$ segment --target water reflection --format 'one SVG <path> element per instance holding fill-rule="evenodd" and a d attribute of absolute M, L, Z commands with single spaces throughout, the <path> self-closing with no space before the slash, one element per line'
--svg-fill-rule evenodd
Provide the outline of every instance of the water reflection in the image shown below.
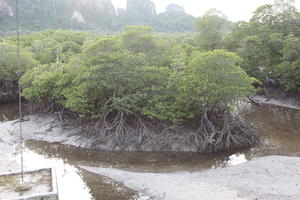
<path fill-rule="evenodd" d="M 212 168 L 217 168 L 235 165 L 236 164 L 242 163 L 242 157 L 244 156 L 244 161 L 248 161 L 245 156 L 237 152 L 213 154 L 206 155 L 195 153 L 169 153 L 165 152 L 161 153 L 126 152 L 112 152 L 93 150 L 82 149 L 71 146 L 58 144 L 50 144 L 46 142 L 32 140 L 27 142 L 27 147 L 41 155 L 51 158 L 55 158 L 59 157 L 68 163 L 71 163 L 78 166 L 83 165 L 110 168 L 108 167 L 138 172 L 152 172 L 157 173 L 183 171 L 197 171 Z"/>
<path fill-rule="evenodd" d="M 185 171 L 198 171 L 206 169 L 225 167 L 240 164 L 252 159 L 263 156 L 270 155 L 300 156 L 300 111 L 285 108 L 275 107 L 252 107 L 252 109 L 243 114 L 244 118 L 255 127 L 262 141 L 262 145 L 249 149 L 224 153 L 206 155 L 193 153 L 141 153 L 111 152 L 91 150 L 87 150 L 70 146 L 58 144 L 51 144 L 44 142 L 31 140 L 26 142 L 27 149 L 25 156 L 26 165 L 32 168 L 52 166 L 56 168 L 58 173 L 58 181 L 60 190 L 61 200 L 77 199 L 86 200 L 117 200 L 148 199 L 148 197 L 139 197 L 135 192 L 104 177 L 92 174 L 77 168 L 81 165 L 99 167 L 109 167 L 138 172 L 153 172 L 155 173 Z"/>
<path fill-rule="evenodd" d="M 300 110 L 271 106 L 269 107 L 255 107 L 249 112 L 245 113 L 245 118 L 256 128 L 258 133 L 262 140 L 269 149 L 270 153 L 282 155 L 295 156 L 300 156 L 299 151 L 300 153 Z M 267 151 L 267 149 L 264 150 Z"/>
<path fill-rule="evenodd" d="M 130 153 L 126 152 L 109 152 L 83 149 L 65 145 L 57 144 L 51 144 L 41 141 L 31 140 L 26 142 L 27 149 L 24 154 L 25 160 L 25 166 L 29 168 L 37 168 L 52 167 L 56 169 L 58 178 L 58 183 L 61 200 L 77 199 L 79 195 L 81 200 L 132 200 L 147 200 L 151 198 L 143 196 L 105 177 L 89 173 L 83 170 L 76 168 L 81 165 L 101 167 L 108 167 L 139 172 L 165 172 L 188 171 L 197 171 L 210 168 L 217 168 L 239 164 L 247 161 L 245 154 L 239 153 L 234 153 L 204 155 L 193 153 L 140 153 L 134 152 Z"/>
<path fill-rule="evenodd" d="M 230 161 L 229 163 L 228 161 L 228 165 L 231 166 L 232 166 L 244 163 L 248 161 L 248 160 L 245 155 L 246 154 L 241 153 L 237 153 L 237 154 L 232 155 L 229 157 Z"/>
<path fill-rule="evenodd" d="M 47 157 L 49 156 L 42 155 L 28 149 L 24 153 L 24 164 L 25 168 L 29 169 L 33 169 L 44 168 L 50 167 L 56 170 L 58 186 L 59 190 L 59 199 L 62 200 L 80 199 L 81 200 L 113 200 L 140 200 L 139 196 L 133 191 L 124 187 L 117 183 L 115 183 L 107 178 L 89 173 L 85 171 L 79 169 L 75 166 L 69 163 L 57 156 Z M 17 158 L 18 162 L 21 159 Z"/>

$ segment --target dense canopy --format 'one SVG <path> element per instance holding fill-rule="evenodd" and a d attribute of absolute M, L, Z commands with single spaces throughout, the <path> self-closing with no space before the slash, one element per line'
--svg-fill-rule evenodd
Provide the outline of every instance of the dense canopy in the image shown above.
<path fill-rule="evenodd" d="M 221 151 L 250 145 L 257 141 L 252 131 L 232 111 L 240 101 L 245 99 L 250 95 L 269 87 L 277 87 L 283 92 L 296 93 L 300 91 L 300 15 L 291 2 L 277 1 L 273 4 L 267 5 L 258 8 L 249 22 L 230 22 L 223 13 L 213 9 L 197 19 L 195 24 L 196 34 L 184 33 L 163 34 L 148 26 L 125 26 L 120 34 L 105 35 L 78 31 L 50 30 L 21 36 L 21 54 L 19 62 L 16 55 L 16 40 L 14 36 L 6 37 L 1 46 L 0 73 L 0 82 L 6 85 L 5 91 L 15 89 L 18 75 L 22 75 L 21 82 L 23 89 L 22 96 L 37 105 L 46 105 L 47 109 L 65 112 L 84 120 L 96 122 L 102 135 L 111 135 L 121 143 L 128 140 L 128 135 L 136 135 L 139 141 L 144 137 L 150 138 L 157 134 L 175 134 L 182 142 L 191 141 L 202 147 L 198 151 Z M 181 8 L 168 10 L 166 17 L 185 14 Z M 183 135 L 188 135 L 186 139 Z"/>

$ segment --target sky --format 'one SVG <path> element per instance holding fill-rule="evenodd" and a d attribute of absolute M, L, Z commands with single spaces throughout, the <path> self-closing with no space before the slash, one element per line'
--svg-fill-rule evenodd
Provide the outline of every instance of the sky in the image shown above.
<path fill-rule="evenodd" d="M 244 20 L 248 20 L 252 17 L 252 12 L 256 10 L 256 8 L 262 5 L 269 3 L 273 3 L 273 0 L 152 0 L 156 5 L 157 12 L 164 12 L 167 5 L 171 3 L 175 3 L 184 7 L 187 13 L 196 16 L 200 16 L 206 11 L 212 8 L 216 8 L 222 11 L 230 20 L 235 21 Z M 113 4 L 117 7 L 124 8 L 126 7 L 126 0 L 112 0 Z M 296 0 L 296 7 L 300 10 L 300 0 Z"/>

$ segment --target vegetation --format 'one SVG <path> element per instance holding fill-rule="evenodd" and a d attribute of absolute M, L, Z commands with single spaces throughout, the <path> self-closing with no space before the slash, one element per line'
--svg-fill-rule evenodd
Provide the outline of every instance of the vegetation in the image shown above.
<path fill-rule="evenodd" d="M 101 36 L 95 40 L 89 40 L 89 37 L 75 32 L 55 31 L 46 31 L 33 36 L 23 36 L 22 45 L 26 46 L 32 50 L 39 65 L 27 71 L 22 77 L 23 95 L 26 99 L 50 105 L 60 105 L 86 119 L 97 121 L 98 138 L 105 139 L 104 135 L 111 134 L 116 143 L 123 144 L 134 135 L 143 140 L 163 132 L 175 135 L 178 141 L 184 142 L 197 143 L 201 151 L 211 152 L 240 147 L 247 146 L 256 141 L 251 132 L 239 119 L 231 115 L 230 111 L 238 100 L 242 99 L 253 92 L 252 80 L 239 66 L 241 59 L 237 54 L 219 50 L 204 52 L 193 50 L 192 44 L 187 43 L 189 36 L 182 40 L 182 37 L 162 36 L 157 35 L 151 27 L 128 26 L 120 35 L 106 36 Z M 59 60 L 55 63 L 55 39 L 72 33 L 72 37 L 64 37 L 63 42 L 58 44 L 68 47 L 61 54 L 65 52 L 73 56 L 66 60 Z M 81 41 L 81 49 L 73 48 L 70 41 Z M 46 45 L 39 51 L 34 50 L 35 44 L 42 44 Z M 41 52 L 45 53 L 44 57 L 40 56 Z M 31 38 L 40 38 L 35 41 Z M 43 42 L 46 38 L 49 43 Z M 188 139 L 193 136 L 195 140 Z M 161 133 L 158 137 L 164 137 Z"/>
<path fill-rule="evenodd" d="M 215 152 L 248 146 L 257 142 L 257 138 L 251 129 L 246 126 L 244 122 L 232 113 L 237 103 L 255 92 L 253 85 L 257 87 L 265 85 L 271 80 L 277 80 L 287 91 L 300 92 L 300 15 L 293 5 L 284 1 L 276 1 L 275 4 L 262 6 L 256 10 L 250 22 L 231 23 L 223 14 L 216 10 L 210 10 L 196 21 L 197 35 L 189 34 L 157 34 L 153 28 L 145 26 L 126 26 L 120 34 L 110 35 L 99 35 L 77 31 L 49 30 L 21 37 L 21 61 L 16 65 L 16 40 L 12 37 L 7 37 L 2 46 L 4 48 L 0 80 L 17 81 L 17 72 L 25 73 L 22 77 L 23 95 L 27 100 L 40 104 L 47 105 L 47 111 L 57 109 L 62 113 L 71 113 L 78 118 L 87 120 L 93 124 L 88 126 L 86 132 L 95 134 L 96 141 L 116 144 L 120 146 L 127 145 L 139 146 L 155 140 L 158 146 L 171 148 L 173 143 L 193 146 L 202 152 Z M 177 13 L 182 12 L 182 8 L 175 7 L 177 11 L 167 11 Z"/>
<path fill-rule="evenodd" d="M 21 47 L 20 54 L 20 59 L 18 59 L 17 52 L 17 46 L 5 40 L 0 43 L 0 102 L 5 101 L 5 102 L 10 101 L 16 100 L 18 96 L 17 81 L 18 83 L 18 76 L 23 74 L 29 69 L 35 66 L 36 62 L 34 60 L 31 52 L 27 49 Z"/>
<path fill-rule="evenodd" d="M 197 36 L 197 41 L 200 48 L 204 50 L 212 50 L 216 49 L 221 48 L 222 38 L 231 31 L 233 24 L 233 23 L 227 20 L 225 15 L 222 12 L 215 9 L 212 9 L 208 11 L 202 16 L 197 19 L 195 24 L 198 35 Z"/>
<path fill-rule="evenodd" d="M 243 58 L 242 67 L 249 75 L 256 78 L 262 82 L 269 82 L 266 80 L 278 80 L 283 86 L 286 91 L 296 92 L 300 91 L 299 82 L 299 66 L 297 63 L 300 56 L 296 53 L 299 49 L 298 43 L 300 35 L 300 27 L 299 23 L 300 19 L 300 13 L 293 5 L 291 1 L 277 0 L 274 4 L 270 4 L 259 7 L 255 12 L 250 22 L 241 22 L 237 23 L 233 31 L 223 39 L 224 47 L 228 50 L 236 52 Z"/>

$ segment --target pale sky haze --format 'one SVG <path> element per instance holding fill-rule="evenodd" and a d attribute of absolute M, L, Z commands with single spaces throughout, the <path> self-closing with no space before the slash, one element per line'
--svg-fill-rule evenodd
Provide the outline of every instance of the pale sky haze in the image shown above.
<path fill-rule="evenodd" d="M 235 21 L 244 20 L 248 20 L 252 17 L 252 12 L 259 6 L 269 3 L 273 3 L 273 0 L 152 0 L 156 5 L 157 12 L 161 12 L 165 11 L 167 5 L 171 3 L 175 3 L 184 7 L 187 13 L 196 16 L 200 16 L 206 11 L 212 8 L 216 8 L 222 11 L 230 20 Z M 117 7 L 126 8 L 126 0 L 112 0 L 113 4 Z M 299 10 L 300 6 L 300 0 L 296 0 L 296 6 Z"/>

